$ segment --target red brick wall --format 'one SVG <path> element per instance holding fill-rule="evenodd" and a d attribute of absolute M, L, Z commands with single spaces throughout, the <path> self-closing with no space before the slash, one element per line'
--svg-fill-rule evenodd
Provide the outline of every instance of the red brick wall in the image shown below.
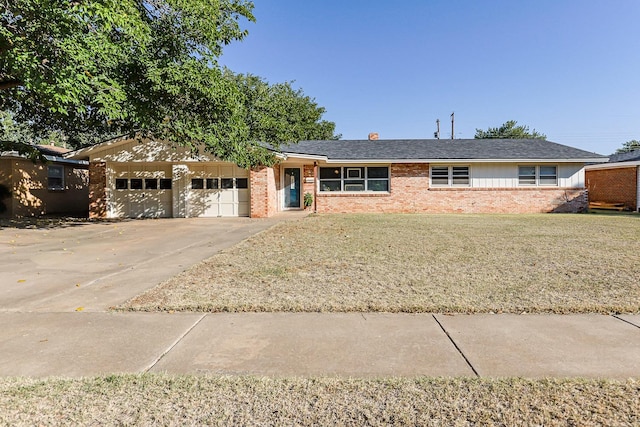
<path fill-rule="evenodd" d="M 314 194 L 315 185 L 314 165 L 303 165 L 302 189 L 303 189 L 302 195 L 303 199 L 302 202 L 304 208 L 304 195 L 307 193 Z M 313 209 L 313 203 L 310 208 Z"/>
<path fill-rule="evenodd" d="M 347 213 L 370 212 L 408 213 L 524 213 L 551 212 L 577 212 L 585 209 L 587 205 L 587 198 L 585 189 L 545 188 L 429 188 L 429 164 L 393 164 L 391 168 L 391 194 L 367 194 L 357 195 L 334 193 L 317 193 L 317 208 L 319 213 Z"/>
<path fill-rule="evenodd" d="M 265 167 L 259 167 L 255 168 L 250 171 L 250 183 L 251 205 L 250 216 L 253 218 L 261 218 L 271 216 L 278 212 L 277 193 L 276 184 L 279 179 L 279 166 L 273 168 Z"/>
<path fill-rule="evenodd" d="M 106 162 L 90 162 L 89 167 L 89 218 L 106 218 L 107 214 L 107 210 L 106 189 L 107 185 L 106 174 Z"/>
<path fill-rule="evenodd" d="M 637 184 L 637 166 L 625 168 L 600 169 L 586 170 L 585 175 L 586 184 L 589 191 L 589 200 L 593 202 L 620 203 L 625 203 L 625 207 L 632 210 L 636 210 Z"/>

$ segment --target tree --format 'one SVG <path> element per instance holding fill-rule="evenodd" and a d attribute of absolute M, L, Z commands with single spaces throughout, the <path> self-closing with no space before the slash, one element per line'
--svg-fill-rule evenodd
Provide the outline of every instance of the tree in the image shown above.
<path fill-rule="evenodd" d="M 216 64 L 224 46 L 248 35 L 239 25 L 242 20 L 254 21 L 252 2 L 245 0 L 88 0 L 84 1 L 0 0 L 0 93 L 0 109 L 14 111 L 17 123 L 26 123 L 37 138 L 54 131 L 62 132 L 73 147 L 91 144 L 115 135 L 126 134 L 156 137 L 191 146 L 203 144 L 212 154 L 246 167 L 268 160 L 246 120 L 248 106 L 245 91 Z M 312 102 L 300 92 L 291 94 L 301 108 Z M 297 135 L 276 133 L 265 135 L 271 138 Z M 264 102 L 284 102 L 281 97 L 273 96 Z M 278 147 L 281 140 L 269 139 L 264 141 Z M 299 120 L 312 120 L 309 115 Z M 268 111 L 279 111 L 275 106 Z"/>
<path fill-rule="evenodd" d="M 528 126 L 521 125 L 517 127 L 517 121 L 513 120 L 509 120 L 499 127 L 493 128 L 488 128 L 486 132 L 480 129 L 476 129 L 475 139 L 494 139 L 498 138 L 513 139 L 546 139 L 546 135 L 539 133 L 535 129 L 530 132 Z"/>
<path fill-rule="evenodd" d="M 225 76 L 237 85 L 243 95 L 245 122 L 249 127 L 250 139 L 261 141 L 280 141 L 284 143 L 292 143 L 300 140 L 323 139 L 339 139 L 340 135 L 334 135 L 335 123 L 321 119 L 326 109 L 318 106 L 315 100 L 305 95 L 301 89 L 294 89 L 291 82 L 280 83 L 271 85 L 263 79 L 254 75 L 233 74 L 230 70 L 225 70 Z"/>
<path fill-rule="evenodd" d="M 622 147 L 616 150 L 616 153 L 622 153 L 629 152 L 637 150 L 640 150 L 640 141 L 636 140 L 632 140 L 625 142 L 622 146 Z"/>

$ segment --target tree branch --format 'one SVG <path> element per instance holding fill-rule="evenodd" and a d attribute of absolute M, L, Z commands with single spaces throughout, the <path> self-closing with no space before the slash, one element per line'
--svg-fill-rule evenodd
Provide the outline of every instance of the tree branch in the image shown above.
<path fill-rule="evenodd" d="M 0 81 L 0 90 L 4 90 L 20 86 L 23 82 L 19 80 L 15 79 L 10 79 L 12 80 Z"/>

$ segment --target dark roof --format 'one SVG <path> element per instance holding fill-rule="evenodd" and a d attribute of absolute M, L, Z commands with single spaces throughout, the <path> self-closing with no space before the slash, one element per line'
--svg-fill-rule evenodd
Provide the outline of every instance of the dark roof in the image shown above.
<path fill-rule="evenodd" d="M 640 161 L 640 150 L 635 150 L 630 152 L 618 153 L 612 154 L 609 158 L 609 163 L 620 162 L 625 162 Z"/>
<path fill-rule="evenodd" d="M 297 144 L 280 148 L 283 153 L 326 157 L 330 160 L 409 160 L 468 159 L 487 160 L 491 159 L 502 160 L 540 159 L 544 160 L 565 159 L 600 159 L 607 160 L 605 156 L 544 140 L 536 139 L 517 140 L 513 139 L 467 139 L 447 140 L 443 139 L 411 140 L 340 140 L 302 141 Z"/>
<path fill-rule="evenodd" d="M 42 153 L 43 155 L 56 156 L 61 156 L 66 153 L 70 152 L 71 150 L 61 147 L 50 145 L 35 145 L 36 149 Z"/>

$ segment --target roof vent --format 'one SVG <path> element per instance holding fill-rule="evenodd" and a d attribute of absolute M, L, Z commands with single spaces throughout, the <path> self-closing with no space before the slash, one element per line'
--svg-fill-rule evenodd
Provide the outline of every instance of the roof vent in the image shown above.
<path fill-rule="evenodd" d="M 379 138 L 379 134 L 376 132 L 370 132 L 368 136 L 368 140 L 378 140 Z"/>

